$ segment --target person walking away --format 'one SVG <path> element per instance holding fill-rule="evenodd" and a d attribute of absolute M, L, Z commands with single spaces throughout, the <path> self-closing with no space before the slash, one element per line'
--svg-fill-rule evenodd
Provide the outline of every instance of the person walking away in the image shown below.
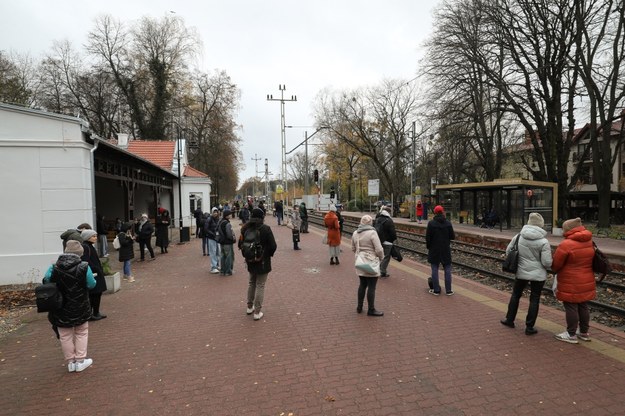
<path fill-rule="evenodd" d="M 275 252 L 277 247 L 275 239 L 271 228 L 264 223 L 264 213 L 259 207 L 252 210 L 250 221 L 243 226 L 241 230 L 241 235 L 238 242 L 238 247 L 241 251 L 247 267 L 249 276 L 247 295 L 247 305 L 246 314 L 249 315 L 253 314 L 253 319 L 256 321 L 261 319 L 264 315 L 262 308 L 264 300 L 265 287 L 268 275 L 271 270 L 271 258 Z M 261 247 L 260 251 L 254 251 L 251 244 L 257 241 Z"/>
<path fill-rule="evenodd" d="M 210 217 L 209 213 L 207 212 L 203 214 L 199 224 L 199 231 L 198 235 L 202 240 L 202 248 L 203 256 L 209 256 L 209 242 L 208 244 L 209 239 L 207 233 L 206 234 L 207 223 Z"/>
<path fill-rule="evenodd" d="M 544 229 L 544 219 L 539 213 L 531 212 L 527 223 L 518 234 L 513 237 L 506 250 L 506 255 L 512 250 L 514 246 L 518 244 L 518 266 L 508 307 L 506 317 L 500 321 L 503 325 L 513 328 L 519 305 L 520 299 L 526 286 L 530 284 L 530 294 L 529 305 L 525 323 L 525 335 L 533 335 L 537 333 L 535 326 L 539 310 L 541 293 L 547 277 L 547 271 L 552 265 L 552 256 L 550 244 L 546 237 L 547 233 Z"/>
<path fill-rule="evenodd" d="M 90 366 L 93 362 L 92 358 L 87 358 L 88 336 L 88 321 L 91 316 L 91 310 L 89 302 L 89 289 L 95 287 L 96 283 L 91 270 L 86 262 L 80 261 L 84 251 L 81 243 L 76 240 L 69 240 L 66 245 L 64 253 L 60 255 L 56 263 L 49 268 L 44 276 L 43 283 L 52 282 L 56 284 L 64 299 L 62 308 L 48 313 L 48 319 L 61 344 L 61 347 L 69 372 L 81 372 Z"/>
<path fill-rule="evenodd" d="M 299 209 L 301 224 L 300 232 L 303 233 L 308 233 L 308 214 L 305 202 L 301 202 Z"/>
<path fill-rule="evenodd" d="M 211 210 L 211 214 L 205 223 L 203 232 L 208 237 L 208 255 L 210 256 L 211 266 L 210 273 L 215 274 L 219 273 L 220 271 L 219 267 L 220 255 L 219 245 L 217 241 L 217 232 L 219 220 L 219 209 L 215 207 Z"/>
<path fill-rule="evenodd" d="M 299 208 L 297 204 L 295 204 L 290 215 L 290 228 L 292 229 L 292 233 L 293 249 L 296 250 L 301 250 L 298 244 L 300 241 L 300 233 L 301 221 L 299 215 Z"/>
<path fill-rule="evenodd" d="M 352 236 L 352 250 L 357 256 L 360 255 L 369 262 L 381 262 L 384 257 L 384 250 L 376 230 L 372 225 L 374 219 L 369 215 L 364 215 L 361 219 L 360 224 Z M 366 294 L 368 309 L 367 316 L 383 316 L 383 312 L 375 309 L 375 295 L 377 282 L 380 275 L 378 271 L 367 273 L 361 270 L 356 269 L 360 282 L 357 294 L 357 313 L 362 313 L 364 300 Z"/>
<path fill-rule="evenodd" d="M 336 213 L 336 206 L 331 203 L 329 212 L 325 215 L 324 220 L 324 224 L 327 229 L 327 243 L 329 247 L 329 253 L 331 258 L 330 265 L 340 265 L 339 259 L 341 239 L 339 222 Z"/>
<path fill-rule="evenodd" d="M 104 221 L 105 217 L 102 215 L 97 215 L 96 229 L 97 231 L 97 239 L 99 251 L 99 257 L 108 257 L 108 235 L 107 228 Z"/>
<path fill-rule="evenodd" d="M 382 208 L 374 224 L 374 226 L 382 243 L 384 251 L 384 257 L 380 264 L 380 270 L 381 272 L 380 277 L 384 278 L 390 276 L 387 271 L 390 262 L 392 249 L 394 242 L 397 238 L 394 223 L 391 217 L 391 207 L 387 205 Z"/>
<path fill-rule="evenodd" d="M 89 301 L 91 309 L 91 316 L 88 320 L 95 321 L 106 318 L 108 316 L 100 313 L 100 308 L 102 293 L 107 290 L 107 286 L 103 268 L 96 249 L 94 246 L 96 243 L 99 236 L 95 230 L 83 230 L 81 236 L 84 242 L 82 243 L 83 251 L 81 260 L 87 262 L 93 274 L 96 284 L 94 287 L 89 290 Z"/>
<path fill-rule="evenodd" d="M 433 288 L 429 290 L 429 293 L 436 296 L 440 295 L 441 290 L 438 273 L 439 265 L 442 264 L 444 268 L 444 274 L 446 294 L 450 296 L 454 294 L 452 290 L 451 259 L 451 241 L 455 239 L 455 234 L 451 223 L 446 219 L 444 210 L 442 206 L 438 205 L 434 207 L 434 218 L 428 222 L 426 232 L 426 246 L 428 250 L 428 261 L 431 266 L 431 271 Z"/>
<path fill-rule="evenodd" d="M 248 222 L 250 217 L 250 213 L 252 209 L 248 204 L 244 204 L 240 210 L 239 213 L 238 217 L 241 221 L 242 225 Z"/>
<path fill-rule="evenodd" d="M 417 201 L 416 210 L 416 214 L 418 222 L 420 225 L 422 223 L 422 219 L 424 210 L 423 208 L 424 208 L 421 200 L 419 200 Z"/>
<path fill-rule="evenodd" d="M 131 273 L 131 261 L 134 257 L 134 238 L 131 233 L 132 228 L 131 223 L 124 223 L 121 228 L 121 232 L 117 235 L 120 245 L 118 253 L 118 260 L 123 263 L 123 279 L 128 281 L 130 283 L 134 282 L 135 280 Z"/>
<path fill-rule="evenodd" d="M 155 245 L 161 249 L 161 253 L 168 253 L 169 237 L 169 229 L 171 220 L 170 215 L 168 210 L 161 207 L 158 210 L 159 214 L 156 218 L 156 241 Z"/>
<path fill-rule="evenodd" d="M 154 228 L 148 218 L 148 214 L 143 213 L 136 229 L 137 237 L 137 241 L 139 242 L 140 256 L 141 256 L 140 261 L 145 261 L 145 248 L 149 251 L 150 256 L 150 260 L 154 260 L 155 258 L 154 252 L 151 244 L 151 240 Z"/>
<path fill-rule="evenodd" d="M 231 276 L 232 274 L 234 258 L 234 253 L 233 246 L 236 241 L 232 227 L 229 220 L 231 214 L 231 210 L 224 209 L 222 218 L 218 225 L 218 241 L 220 245 L 221 253 L 221 266 L 220 275 L 225 276 Z"/>
<path fill-rule="evenodd" d="M 594 254 L 594 249 L 591 232 L 584 227 L 579 217 L 564 222 L 562 226 L 564 239 L 555 250 L 551 270 L 557 274 L 557 286 L 555 292 L 556 298 L 564 303 L 567 328 L 565 332 L 555 335 L 558 340 L 570 343 L 578 343 L 578 339 L 585 341 L 590 341 L 589 328 L 590 316 L 588 301 L 595 299 L 596 295 L 596 283 L 592 265 Z"/>

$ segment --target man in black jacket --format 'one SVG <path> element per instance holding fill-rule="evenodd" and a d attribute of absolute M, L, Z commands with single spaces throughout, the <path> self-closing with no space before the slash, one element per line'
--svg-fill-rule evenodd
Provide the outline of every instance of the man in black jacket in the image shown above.
<path fill-rule="evenodd" d="M 271 228 L 263 223 L 264 217 L 264 213 L 260 208 L 255 208 L 252 212 L 250 221 L 243 226 L 241 230 L 241 235 L 238 242 L 239 249 L 243 248 L 246 232 L 258 232 L 260 244 L 263 250 L 262 259 L 259 261 L 246 261 L 249 277 L 249 281 L 247 293 L 247 308 L 246 313 L 249 315 L 253 314 L 253 320 L 260 320 L 265 314 L 261 311 L 264 298 L 265 284 L 269 273 L 272 269 L 271 264 L 271 258 L 275 252 L 277 247 L 275 239 Z"/>
<path fill-rule="evenodd" d="M 384 278 L 390 276 L 387 272 L 387 268 L 390 261 L 393 244 L 397 238 L 393 220 L 392 219 L 390 214 L 391 210 L 391 206 L 384 206 L 381 210 L 378 217 L 376 218 L 374 226 L 377 232 L 384 249 L 384 257 L 380 264 L 380 270 L 381 272 L 380 277 Z"/>
<path fill-rule="evenodd" d="M 432 288 L 428 293 L 438 296 L 441 291 L 438 274 L 439 264 L 443 264 L 446 293 L 449 297 L 455 293 L 452 290 L 451 261 L 451 240 L 455 239 L 455 234 L 451 223 L 446 219 L 444 210 L 442 206 L 438 205 L 434 209 L 434 218 L 428 222 L 426 233 L 426 246 L 428 250 L 428 261 L 431 265 L 432 281 Z"/>
<path fill-rule="evenodd" d="M 141 218 L 136 227 L 137 241 L 139 242 L 140 256 L 141 256 L 140 261 L 145 261 L 145 249 L 147 248 L 151 256 L 150 260 L 155 260 L 155 255 L 151 243 L 152 234 L 154 233 L 154 228 L 152 224 L 148 218 L 148 215 L 144 213 Z"/>

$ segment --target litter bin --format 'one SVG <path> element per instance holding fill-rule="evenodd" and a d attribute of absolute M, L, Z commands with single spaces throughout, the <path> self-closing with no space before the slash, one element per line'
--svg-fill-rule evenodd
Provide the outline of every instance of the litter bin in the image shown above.
<path fill-rule="evenodd" d="M 189 242 L 190 240 L 190 227 L 181 227 L 180 232 L 180 242 Z"/>

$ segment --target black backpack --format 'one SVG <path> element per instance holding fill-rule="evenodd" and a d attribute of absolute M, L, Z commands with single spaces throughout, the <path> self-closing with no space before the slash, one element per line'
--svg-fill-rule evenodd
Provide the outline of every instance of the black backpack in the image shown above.
<path fill-rule="evenodd" d="M 243 241 L 241 247 L 241 251 L 244 258 L 247 263 L 255 263 L 262 262 L 263 259 L 264 249 L 261 244 L 260 237 L 260 231 L 258 227 L 252 227 L 247 228 L 243 237 Z"/>
<path fill-rule="evenodd" d="M 374 227 L 382 244 L 385 240 L 386 242 L 386 237 L 384 228 L 384 224 L 387 220 L 385 217 L 381 216 L 375 220 Z"/>
<path fill-rule="evenodd" d="M 35 289 L 37 312 L 52 312 L 61 309 L 63 306 L 63 297 L 55 282 L 49 282 L 38 286 Z"/>

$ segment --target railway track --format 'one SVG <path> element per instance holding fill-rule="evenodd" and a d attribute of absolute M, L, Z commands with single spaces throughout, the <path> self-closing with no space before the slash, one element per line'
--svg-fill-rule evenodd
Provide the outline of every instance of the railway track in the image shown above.
<path fill-rule="evenodd" d="M 501 265 L 505 256 L 505 250 L 481 246 L 455 240 L 452 244 L 452 256 L 454 268 L 454 272 L 464 277 L 498 289 L 510 293 L 515 275 L 501 271 Z M 618 272 L 612 272 L 603 281 L 597 283 L 597 299 L 589 302 L 592 320 L 605 325 L 625 330 L 625 274 Z M 420 262 L 427 262 L 427 250 L 425 246 L 425 237 L 419 234 L 397 230 L 398 239 L 396 244 L 406 256 Z M 551 274 L 544 288 L 541 303 L 563 310 L 562 303 L 556 300 L 551 289 L 552 279 Z M 344 225 L 344 234 L 351 234 L 358 226 L 357 222 L 345 218 Z M 314 214 L 309 216 L 309 224 L 323 228 L 323 217 Z"/>

